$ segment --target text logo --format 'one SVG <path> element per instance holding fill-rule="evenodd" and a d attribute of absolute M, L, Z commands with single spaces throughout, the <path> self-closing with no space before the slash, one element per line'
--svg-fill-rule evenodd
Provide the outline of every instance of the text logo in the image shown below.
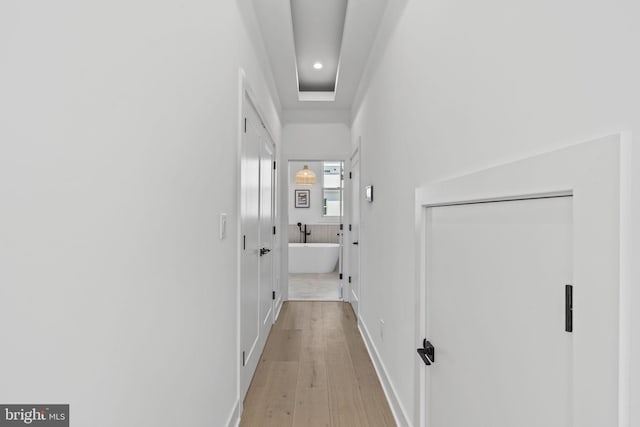
<path fill-rule="evenodd" d="M 16 426 L 69 427 L 69 405 L 52 405 L 26 404 L 24 405 L 0 405 L 0 427 L 11 426 L 16 427 Z"/>

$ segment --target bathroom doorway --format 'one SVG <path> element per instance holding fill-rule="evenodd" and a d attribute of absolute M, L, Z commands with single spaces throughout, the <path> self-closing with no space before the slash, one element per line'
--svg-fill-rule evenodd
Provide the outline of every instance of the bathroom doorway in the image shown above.
<path fill-rule="evenodd" d="M 343 243 L 342 218 L 344 214 L 344 161 L 321 160 L 309 161 L 290 160 L 288 167 L 288 189 L 289 193 L 288 216 L 288 296 L 290 300 L 339 301 L 343 300 L 342 277 Z"/>

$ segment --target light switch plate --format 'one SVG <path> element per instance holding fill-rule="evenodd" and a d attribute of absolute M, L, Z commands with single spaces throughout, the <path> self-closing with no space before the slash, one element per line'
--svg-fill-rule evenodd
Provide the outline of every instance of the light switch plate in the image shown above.
<path fill-rule="evenodd" d="M 219 223 L 219 236 L 220 240 L 222 240 L 226 238 L 227 232 L 227 215 L 226 213 L 222 213 L 220 214 Z"/>

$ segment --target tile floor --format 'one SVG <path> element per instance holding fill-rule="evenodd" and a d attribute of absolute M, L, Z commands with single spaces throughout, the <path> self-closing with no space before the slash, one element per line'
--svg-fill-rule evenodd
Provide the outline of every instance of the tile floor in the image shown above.
<path fill-rule="evenodd" d="M 338 273 L 329 273 L 325 274 L 289 274 L 289 300 L 308 301 L 335 301 L 340 300 L 339 277 Z"/>

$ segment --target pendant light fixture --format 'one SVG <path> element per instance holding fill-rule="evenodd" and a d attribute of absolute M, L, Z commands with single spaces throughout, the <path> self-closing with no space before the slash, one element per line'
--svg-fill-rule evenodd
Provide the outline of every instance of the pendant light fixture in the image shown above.
<path fill-rule="evenodd" d="M 304 165 L 303 169 L 297 172 L 295 178 L 296 184 L 303 185 L 313 185 L 316 181 L 316 177 L 315 173 L 308 169 L 308 165 Z"/>

